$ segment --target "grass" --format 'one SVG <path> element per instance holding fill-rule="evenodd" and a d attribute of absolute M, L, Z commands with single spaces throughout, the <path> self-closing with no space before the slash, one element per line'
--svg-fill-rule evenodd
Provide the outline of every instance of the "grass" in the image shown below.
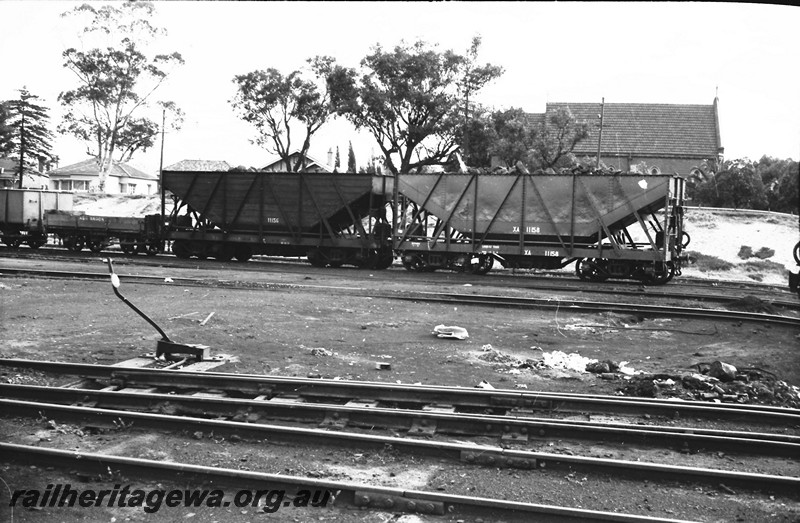
<path fill-rule="evenodd" d="M 726 271 L 731 270 L 734 266 L 734 264 L 721 259 L 717 257 L 700 253 L 696 251 L 687 252 L 691 265 L 692 265 L 702 272 L 717 271 Z"/>

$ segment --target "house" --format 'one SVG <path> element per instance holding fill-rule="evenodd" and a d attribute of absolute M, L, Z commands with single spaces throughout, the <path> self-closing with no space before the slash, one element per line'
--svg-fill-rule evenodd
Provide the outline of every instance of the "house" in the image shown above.
<path fill-rule="evenodd" d="M 333 152 L 329 149 L 327 163 L 323 163 L 307 154 L 306 155 L 305 168 L 300 171 L 305 172 L 328 173 L 333 172 Z M 261 171 L 276 172 L 292 172 L 291 166 L 281 159 L 278 159 L 261 168 Z M 300 151 L 294 151 L 290 156 L 290 164 L 294 165 L 300 155 Z"/>
<path fill-rule="evenodd" d="M 19 185 L 17 173 L 19 168 L 19 164 L 18 160 L 7 158 L 0 158 L 0 188 L 19 188 Z M 48 175 L 40 170 L 38 171 L 26 166 L 23 182 L 23 188 L 36 189 L 46 189 L 49 185 L 49 179 Z"/>
<path fill-rule="evenodd" d="M 164 168 L 164 170 L 175 171 L 227 171 L 231 169 L 231 167 L 226 161 L 204 160 L 190 160 L 186 159 L 171 165 Z"/>
<path fill-rule="evenodd" d="M 573 152 L 577 158 L 597 158 L 600 135 L 600 117 L 602 113 L 602 141 L 600 145 L 600 159 L 605 165 L 627 172 L 646 172 L 652 174 L 663 174 L 699 175 L 702 168 L 714 172 L 722 162 L 724 149 L 721 144 L 718 113 L 718 97 L 709 105 L 622 103 L 547 103 L 545 113 L 527 115 L 531 123 L 541 123 L 547 115 L 561 108 L 568 108 L 577 121 L 589 122 L 589 136 L 578 143 Z"/>
<path fill-rule="evenodd" d="M 105 183 L 104 192 L 109 193 L 134 194 L 153 194 L 157 192 L 158 186 L 158 176 L 151 174 L 145 173 L 125 163 L 115 163 L 109 173 Z M 48 172 L 50 179 L 50 188 L 54 190 L 85 192 L 97 186 L 100 168 L 96 160 L 92 158 L 82 162 L 55 169 Z"/>

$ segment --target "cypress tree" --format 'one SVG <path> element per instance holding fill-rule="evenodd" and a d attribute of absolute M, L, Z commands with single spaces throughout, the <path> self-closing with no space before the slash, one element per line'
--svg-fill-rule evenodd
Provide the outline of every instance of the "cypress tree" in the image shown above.
<path fill-rule="evenodd" d="M 356 163 L 355 155 L 353 149 L 352 143 L 350 140 L 349 144 L 348 157 L 348 162 L 347 173 L 356 173 L 357 168 Z"/>

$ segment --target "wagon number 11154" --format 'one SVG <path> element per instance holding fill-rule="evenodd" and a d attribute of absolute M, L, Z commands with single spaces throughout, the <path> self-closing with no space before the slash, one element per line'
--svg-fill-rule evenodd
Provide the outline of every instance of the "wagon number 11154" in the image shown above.
<path fill-rule="evenodd" d="M 534 227 L 530 226 L 532 227 L 525 227 L 525 233 L 528 234 L 539 234 L 540 232 L 540 227 Z M 514 225 L 513 229 L 513 233 L 519 233 L 520 231 L 520 227 Z"/>

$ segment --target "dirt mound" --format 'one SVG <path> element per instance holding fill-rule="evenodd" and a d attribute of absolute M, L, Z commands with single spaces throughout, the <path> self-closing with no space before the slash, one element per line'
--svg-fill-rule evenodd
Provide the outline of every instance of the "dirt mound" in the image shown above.
<path fill-rule="evenodd" d="M 82 211 L 89 215 L 123 217 L 143 217 L 149 214 L 159 214 L 161 209 L 160 195 L 110 195 L 88 194 L 75 194 L 73 210 Z"/>

